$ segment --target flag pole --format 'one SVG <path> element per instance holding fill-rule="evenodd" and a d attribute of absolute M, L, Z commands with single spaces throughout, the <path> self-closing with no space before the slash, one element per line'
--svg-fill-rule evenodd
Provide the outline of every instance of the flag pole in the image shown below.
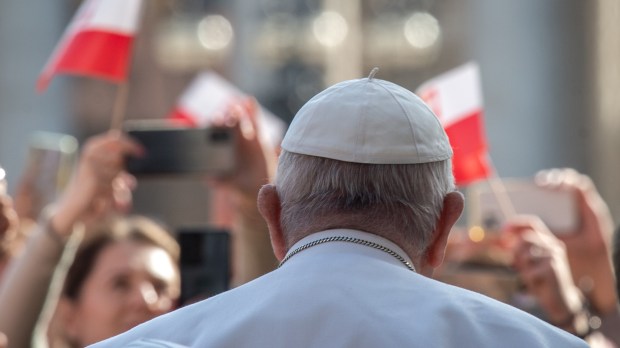
<path fill-rule="evenodd" d="M 114 104 L 111 122 L 110 127 L 111 130 L 120 130 L 122 127 L 122 123 L 125 115 L 128 93 L 128 83 L 125 81 L 118 86 Z"/>
<path fill-rule="evenodd" d="M 493 171 L 493 175 L 487 179 L 491 189 L 498 203 L 505 220 L 508 220 L 516 215 L 516 211 L 513 203 L 509 196 L 506 188 L 503 181 L 499 176 L 494 164 L 489 155 L 489 162 L 491 167 Z"/>

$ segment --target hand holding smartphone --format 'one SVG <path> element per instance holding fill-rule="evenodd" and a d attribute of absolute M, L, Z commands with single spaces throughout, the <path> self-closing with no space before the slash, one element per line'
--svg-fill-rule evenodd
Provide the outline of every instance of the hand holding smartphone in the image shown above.
<path fill-rule="evenodd" d="M 79 146 L 76 138 L 67 134 L 38 131 L 32 134 L 29 141 L 28 154 L 25 167 L 19 179 L 14 197 L 14 206 L 20 218 L 36 221 L 43 208 L 57 199 L 66 187 L 77 159 L 77 154 Z"/>

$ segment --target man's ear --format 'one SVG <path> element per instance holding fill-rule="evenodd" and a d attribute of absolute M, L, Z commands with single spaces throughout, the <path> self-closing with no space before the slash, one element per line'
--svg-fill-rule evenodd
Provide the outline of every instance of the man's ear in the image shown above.
<path fill-rule="evenodd" d="M 459 192 L 455 191 L 447 194 L 444 199 L 443 208 L 434 231 L 431 243 L 428 247 L 423 257 L 422 264 L 423 268 L 428 269 L 432 275 L 432 270 L 440 266 L 443 261 L 450 231 L 462 213 L 464 205 L 464 200 L 463 195 Z"/>
<path fill-rule="evenodd" d="M 267 223 L 270 235 L 272 247 L 276 258 L 280 261 L 283 259 L 286 253 L 286 247 L 280 221 L 281 209 L 281 203 L 275 186 L 271 184 L 267 184 L 261 188 L 258 194 L 258 207 L 259 211 Z"/>

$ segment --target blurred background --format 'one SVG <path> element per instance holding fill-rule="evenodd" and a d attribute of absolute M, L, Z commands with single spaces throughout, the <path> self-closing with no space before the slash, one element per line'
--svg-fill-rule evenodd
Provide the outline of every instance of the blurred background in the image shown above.
<path fill-rule="evenodd" d="M 485 126 L 492 159 L 501 177 L 532 177 L 538 170 L 554 167 L 572 167 L 591 176 L 609 204 L 617 222 L 620 217 L 620 155 L 620 97 L 620 3 L 614 0 L 521 0 L 226 0 L 148 0 L 133 55 L 126 119 L 164 118 L 196 74 L 207 69 L 216 71 L 247 93 L 256 96 L 260 103 L 287 123 L 305 101 L 323 88 L 341 80 L 366 76 L 373 66 L 380 67 L 378 78 L 391 80 L 412 90 L 428 79 L 469 61 L 479 62 L 485 106 Z M 0 2 L 0 163 L 8 172 L 9 192 L 13 191 L 26 164 L 31 134 L 40 130 L 71 134 L 79 140 L 109 128 L 116 87 L 103 81 L 67 75 L 57 76 L 43 95 L 35 92 L 36 79 L 81 1 L 72 0 L 40 1 L 33 0 L 7 0 Z M 208 191 L 199 181 L 162 179 L 140 182 L 136 197 L 136 211 L 165 217 L 172 226 L 205 224 Z"/>

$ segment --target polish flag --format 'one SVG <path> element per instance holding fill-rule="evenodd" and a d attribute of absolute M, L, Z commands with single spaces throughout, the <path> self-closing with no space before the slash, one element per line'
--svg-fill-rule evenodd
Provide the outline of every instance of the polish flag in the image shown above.
<path fill-rule="evenodd" d="M 126 79 L 133 41 L 138 28 L 142 6 L 142 0 L 85 0 L 67 28 L 55 50 L 43 69 L 37 82 L 37 91 L 44 91 L 54 75 L 58 73 L 63 73 L 83 75 L 109 80 L 117 83 L 122 82 Z"/>
<path fill-rule="evenodd" d="M 483 102 L 479 71 L 477 63 L 470 62 L 438 76 L 421 85 L 416 92 L 429 106 L 440 120 L 449 138 L 454 153 L 453 160 L 453 169 L 457 185 L 463 186 L 478 180 L 488 178 L 493 172 L 488 153 L 488 148 L 484 131 L 483 118 Z"/>
<path fill-rule="evenodd" d="M 214 72 L 206 71 L 197 76 L 180 98 L 177 104 L 168 117 L 171 121 L 191 126 L 203 126 L 211 124 L 215 118 L 223 115 L 231 105 L 238 103 L 241 98 L 248 96 L 229 82 Z M 261 127 L 259 134 L 263 134 L 265 138 L 274 148 L 278 148 L 284 134 L 285 129 L 285 125 L 283 121 L 261 106 L 260 107 L 257 123 L 258 127 Z"/>

